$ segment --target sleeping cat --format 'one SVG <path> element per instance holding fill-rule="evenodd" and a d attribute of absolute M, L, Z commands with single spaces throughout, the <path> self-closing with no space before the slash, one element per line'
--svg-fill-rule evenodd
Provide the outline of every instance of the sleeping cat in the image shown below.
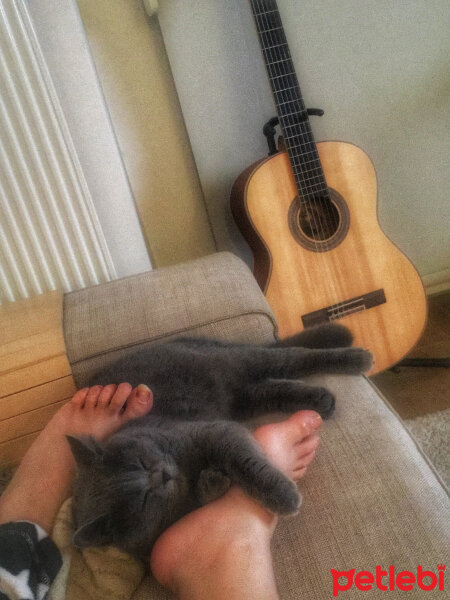
<path fill-rule="evenodd" d="M 92 378 L 90 385 L 128 382 L 134 386 L 146 382 L 154 393 L 154 407 L 149 414 L 129 422 L 105 442 L 100 443 L 91 438 L 67 437 L 79 468 L 74 488 L 73 516 L 75 525 L 74 544 L 80 547 L 112 544 L 137 556 L 148 557 L 155 541 L 164 530 L 187 513 L 223 494 L 231 484 L 236 484 L 271 511 L 281 514 L 295 514 L 299 508 L 300 498 L 296 485 L 269 462 L 246 428 L 237 422 L 251 417 L 273 412 L 292 413 L 301 409 L 313 409 L 326 417 L 334 410 L 334 397 L 327 389 L 302 383 L 298 378 L 315 373 L 335 373 L 356 374 L 368 370 L 373 363 L 370 353 L 360 348 L 351 348 L 351 334 L 342 326 L 333 324 L 310 329 L 270 346 L 245 345 L 204 339 L 182 338 L 155 345 L 121 359 Z"/>

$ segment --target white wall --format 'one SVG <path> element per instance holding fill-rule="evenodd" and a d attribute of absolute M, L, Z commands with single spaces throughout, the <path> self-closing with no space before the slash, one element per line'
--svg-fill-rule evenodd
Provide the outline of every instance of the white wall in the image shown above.
<path fill-rule="evenodd" d="M 350 141 L 365 149 L 374 162 L 378 177 L 380 222 L 387 235 L 412 259 L 426 283 L 450 285 L 450 226 L 448 159 L 450 147 L 448 134 L 449 108 L 448 58 L 449 54 L 450 4 L 445 0 L 301 0 L 278 1 L 306 104 L 324 108 L 325 116 L 312 122 L 317 141 L 331 139 Z M 249 257 L 229 216 L 228 197 L 232 182 L 244 168 L 267 153 L 261 127 L 275 113 L 254 27 L 248 0 L 163 0 L 160 4 L 159 19 L 216 237 L 221 248 L 231 248 Z"/>
<path fill-rule="evenodd" d="M 118 276 L 125 276 L 151 269 L 151 265 L 128 180 L 93 62 L 83 26 L 75 0 L 54 0 L 36 1 L 27 0 L 27 6 L 43 53 L 71 134 L 104 234 Z"/>

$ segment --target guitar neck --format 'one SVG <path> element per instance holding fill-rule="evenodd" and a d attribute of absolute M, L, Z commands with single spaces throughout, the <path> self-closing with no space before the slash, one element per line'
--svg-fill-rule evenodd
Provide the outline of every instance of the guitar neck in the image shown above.
<path fill-rule="evenodd" d="M 327 194 L 327 186 L 311 128 L 306 108 L 304 103 L 282 23 L 281 17 L 275 0 L 250 0 L 252 10 L 256 25 L 264 59 L 270 82 L 294 177 L 300 197 L 304 201 L 320 195 Z"/>

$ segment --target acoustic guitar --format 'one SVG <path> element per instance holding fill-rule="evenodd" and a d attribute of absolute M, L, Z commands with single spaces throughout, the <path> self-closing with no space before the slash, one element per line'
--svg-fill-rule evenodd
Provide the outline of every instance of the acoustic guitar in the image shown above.
<path fill-rule="evenodd" d="M 407 354 L 420 337 L 426 321 L 426 298 L 420 277 L 408 259 L 382 232 L 377 219 L 377 186 L 375 170 L 370 159 L 359 147 L 349 143 L 334 141 L 315 143 L 276 2 L 272 0 L 250 0 L 283 135 L 285 150 L 252 165 L 242 173 L 234 184 L 231 195 L 231 208 L 236 222 L 251 248 L 254 256 L 254 274 L 277 318 L 281 339 L 305 328 L 332 321 L 339 321 L 352 331 L 355 345 L 370 349 L 376 359 L 370 375 L 392 366 Z"/>

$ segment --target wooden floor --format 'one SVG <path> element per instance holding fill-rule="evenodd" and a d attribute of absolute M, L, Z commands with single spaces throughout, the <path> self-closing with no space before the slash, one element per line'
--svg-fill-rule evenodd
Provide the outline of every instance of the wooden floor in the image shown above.
<path fill-rule="evenodd" d="M 398 371 L 389 370 L 374 376 L 371 379 L 401 417 L 407 419 L 433 412 L 443 410 L 450 407 L 450 368 L 401 367 Z M 429 313 L 427 326 L 423 335 L 418 344 L 409 355 L 409 357 L 450 357 L 450 293 L 429 297 Z"/>

